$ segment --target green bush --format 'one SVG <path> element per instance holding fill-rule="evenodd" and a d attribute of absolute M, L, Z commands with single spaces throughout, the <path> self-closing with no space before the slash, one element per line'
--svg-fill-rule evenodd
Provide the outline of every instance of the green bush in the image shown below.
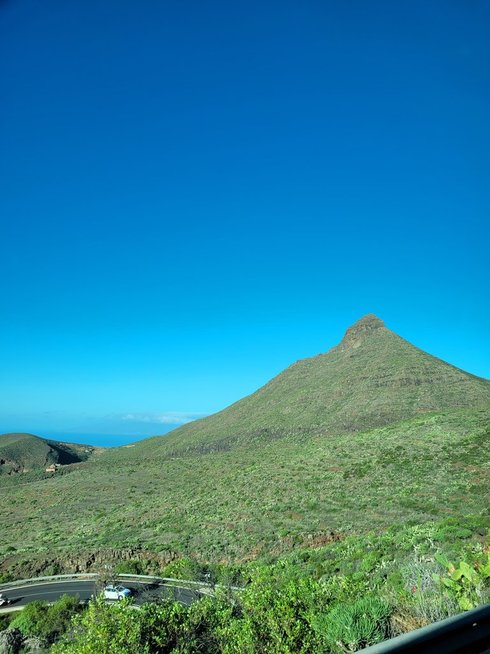
<path fill-rule="evenodd" d="M 317 614 L 326 608 L 326 596 L 322 585 L 309 577 L 303 576 L 293 565 L 279 564 L 275 566 L 257 566 L 252 575 L 251 581 L 239 598 L 239 607 L 240 616 L 235 618 L 234 623 L 228 626 L 229 630 L 226 653 L 268 652 L 268 654 L 282 654 L 290 652 L 296 654 L 317 653 L 319 644 L 317 636 L 312 626 L 312 622 Z"/>
<path fill-rule="evenodd" d="M 19 629 L 24 636 L 44 636 L 44 625 L 49 606 L 45 601 L 37 600 L 28 604 L 19 615 L 15 617 L 11 623 L 11 627 Z"/>
<path fill-rule="evenodd" d="M 67 630 L 71 623 L 71 619 L 79 610 L 79 600 L 78 596 L 75 597 L 64 595 L 51 606 L 45 602 L 38 600 L 29 603 L 12 621 L 10 627 L 19 629 L 24 636 L 36 636 L 49 642 L 53 642 L 62 634 Z"/>
<path fill-rule="evenodd" d="M 254 569 L 251 582 L 243 592 L 232 596 L 219 588 L 215 597 L 204 598 L 187 608 L 173 601 L 145 605 L 138 611 L 132 610 L 125 602 L 109 605 L 100 599 L 90 603 L 88 609 L 74 620 L 72 632 L 53 648 L 53 654 L 132 654 L 136 653 L 155 654 L 257 654 L 264 652 L 271 654 L 316 654 L 321 644 L 311 623 L 318 612 L 325 609 L 322 585 L 307 577 L 299 578 L 296 570 L 290 565 L 273 566 L 258 566 Z"/>
<path fill-rule="evenodd" d="M 325 647 L 335 653 L 344 654 L 348 652 L 354 652 L 361 648 L 380 642 L 389 636 L 389 620 L 391 613 L 391 609 L 388 603 L 377 597 L 367 596 L 349 604 L 339 604 L 323 616 L 319 617 L 315 622 L 316 629 Z"/>
<path fill-rule="evenodd" d="M 110 605 L 100 598 L 90 603 L 86 611 L 74 620 L 73 633 L 66 637 L 52 648 L 52 654 L 201 654 L 220 654 L 218 625 L 228 619 L 227 608 L 223 614 L 222 606 L 219 602 L 207 599 L 200 601 L 187 608 L 174 601 L 165 601 L 158 604 L 147 604 L 137 611 L 131 609 L 125 601 Z"/>
<path fill-rule="evenodd" d="M 144 566 L 142 562 L 137 560 L 127 560 L 119 563 L 115 566 L 114 570 L 116 574 L 130 574 L 141 575 L 145 574 Z"/>
<path fill-rule="evenodd" d="M 481 604 L 486 591 L 490 585 L 490 553 L 487 552 L 485 558 L 481 557 L 481 560 L 477 560 L 470 564 L 465 561 L 461 561 L 457 566 L 449 561 L 443 554 L 439 554 L 435 557 L 447 570 L 447 575 L 439 576 L 435 577 L 450 593 L 457 601 L 459 606 L 463 610 L 469 610 Z"/>
<path fill-rule="evenodd" d="M 199 566 L 193 559 L 187 558 L 180 558 L 171 562 L 164 567 L 162 571 L 162 576 L 172 578 L 190 580 L 195 580 L 199 575 Z"/>
<path fill-rule="evenodd" d="M 456 525 L 448 525 L 440 528 L 434 535 L 434 540 L 444 542 L 452 543 L 462 539 L 469 539 L 472 535 L 472 531 L 464 527 Z"/>
<path fill-rule="evenodd" d="M 86 611 L 75 618 L 72 625 L 73 633 L 63 639 L 52 648 L 53 653 L 61 652 L 65 653 L 82 654 L 129 654 L 148 651 L 140 647 L 141 641 L 141 617 L 139 611 L 128 610 L 126 601 L 110 605 L 106 604 L 100 596 L 98 599 L 90 603 Z"/>

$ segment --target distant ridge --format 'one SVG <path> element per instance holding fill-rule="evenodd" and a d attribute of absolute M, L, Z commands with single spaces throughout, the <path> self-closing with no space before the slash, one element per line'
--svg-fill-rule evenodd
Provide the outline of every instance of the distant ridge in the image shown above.
<path fill-rule="evenodd" d="M 331 434 L 351 433 L 380 427 L 414 417 L 420 414 L 452 409 L 478 407 L 490 403 L 490 381 L 475 376 L 459 369 L 419 349 L 385 327 L 383 321 L 369 313 L 347 329 L 341 342 L 326 353 L 298 361 L 286 369 L 257 391 L 220 412 L 201 420 L 184 425 L 165 437 L 165 448 L 226 447 L 235 442 L 245 443 L 250 440 L 282 437 L 286 435 L 316 433 Z"/>
<path fill-rule="evenodd" d="M 86 460 L 96 449 L 90 446 L 73 444 L 48 440 L 29 433 L 9 433 L 0 435 L 0 475 L 5 474 L 25 473 L 37 470 L 44 470 L 53 464 L 66 465 Z"/>

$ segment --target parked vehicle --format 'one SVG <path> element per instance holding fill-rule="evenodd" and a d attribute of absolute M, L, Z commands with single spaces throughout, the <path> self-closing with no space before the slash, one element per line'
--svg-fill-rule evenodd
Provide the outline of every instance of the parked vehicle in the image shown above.
<path fill-rule="evenodd" d="M 112 585 L 109 585 L 104 588 L 104 598 L 112 600 L 121 600 L 130 596 L 131 594 L 131 590 L 127 588 L 120 585 L 116 586 Z"/>

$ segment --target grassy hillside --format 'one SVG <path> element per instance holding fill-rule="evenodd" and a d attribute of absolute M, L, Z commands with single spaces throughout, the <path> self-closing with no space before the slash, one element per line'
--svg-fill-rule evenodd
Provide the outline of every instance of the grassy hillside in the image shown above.
<path fill-rule="evenodd" d="M 1 517 L 0 567 L 13 569 L 23 561 L 64 559 L 67 566 L 86 565 L 75 553 L 126 549 L 143 558 L 148 554 L 188 555 L 211 561 L 241 561 L 279 555 L 299 547 L 314 548 L 333 540 L 401 524 L 418 524 L 450 517 L 456 520 L 471 514 L 484 525 L 489 502 L 490 382 L 463 372 L 415 348 L 383 326 L 377 318 L 369 315 L 348 330 L 342 342 L 328 353 L 296 363 L 251 396 L 206 419 L 185 426 L 164 437 L 155 437 L 129 447 L 106 451 L 82 464 L 65 468 L 68 473 L 40 479 L 27 475 L 0 479 L 2 497 L 6 497 Z"/>
<path fill-rule="evenodd" d="M 452 366 L 420 350 L 384 327 L 383 323 L 374 316 L 366 316 L 349 329 L 341 343 L 326 353 L 296 362 L 256 392 L 215 415 L 183 426 L 161 440 L 139 443 L 136 448 L 159 448 L 181 452 L 191 448 L 200 451 L 227 449 L 237 442 L 246 442 L 282 437 L 288 434 L 325 434 L 353 433 L 405 420 L 421 414 L 455 408 L 472 407 L 490 404 L 490 381 L 476 377 Z"/>
<path fill-rule="evenodd" d="M 6 568 L 16 559 L 40 555 L 49 559 L 57 553 L 124 548 L 154 552 L 171 551 L 217 561 L 240 561 L 286 552 L 298 546 L 313 547 L 349 533 L 360 533 L 404 523 L 416 524 L 448 517 L 486 514 L 490 497 L 489 438 L 490 408 L 474 410 L 458 410 L 428 415 L 351 436 L 341 435 L 286 438 L 222 452 L 175 457 L 155 456 L 149 450 L 132 457 L 133 447 L 109 452 L 75 468 L 71 474 L 20 485 L 5 484 L 2 489 L 6 509 L 2 512 L 3 554 Z"/>
<path fill-rule="evenodd" d="M 47 440 L 28 433 L 10 433 L 0 435 L 0 475 L 4 474 L 10 475 L 16 473 L 27 473 L 33 471 L 43 471 L 48 466 L 52 464 L 68 465 L 86 460 L 95 449 L 90 446 L 64 443 Z"/>

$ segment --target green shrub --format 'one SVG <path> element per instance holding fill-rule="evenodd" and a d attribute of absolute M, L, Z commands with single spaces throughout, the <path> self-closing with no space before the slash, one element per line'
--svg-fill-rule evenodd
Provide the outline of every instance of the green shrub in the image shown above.
<path fill-rule="evenodd" d="M 63 638 L 59 643 L 55 644 L 51 651 L 55 653 L 88 654 L 129 654 L 148 651 L 141 647 L 141 616 L 139 611 L 129 610 L 126 601 L 109 605 L 101 597 L 91 602 L 85 612 L 74 619 L 72 624 L 73 630 L 69 637 Z"/>
<path fill-rule="evenodd" d="M 199 566 L 193 559 L 187 558 L 180 558 L 171 562 L 164 567 L 162 571 L 162 576 L 170 578 L 194 580 L 199 576 Z"/>
<path fill-rule="evenodd" d="M 441 588 L 438 575 L 441 571 L 441 565 L 430 557 L 423 557 L 416 552 L 401 568 L 400 573 L 404 586 L 398 590 L 398 595 L 395 599 L 396 603 L 401 607 L 402 613 L 406 613 L 415 618 L 415 622 L 426 624 L 438 621 L 458 613 L 458 605 L 445 589 Z"/>
<path fill-rule="evenodd" d="M 128 561 L 123 561 L 117 564 L 114 569 L 116 574 L 130 574 L 141 575 L 145 574 L 144 566 L 142 562 L 137 560 L 126 560 Z"/>
<path fill-rule="evenodd" d="M 12 620 L 11 627 L 19 629 L 24 636 L 34 636 L 45 639 L 49 642 L 53 642 L 62 634 L 67 630 L 70 625 L 72 617 L 79 611 L 79 600 L 78 596 L 75 597 L 64 595 L 52 605 L 50 605 L 40 600 L 37 600 L 30 603 Z"/>
<path fill-rule="evenodd" d="M 457 566 L 449 561 L 443 554 L 436 555 L 437 560 L 447 569 L 447 576 L 435 576 L 457 601 L 461 609 L 465 610 L 469 610 L 481 604 L 484 596 L 485 590 L 490 584 L 490 553 L 487 552 L 485 559 L 478 560 L 474 561 L 471 565 L 465 561 L 461 561 Z"/>
<path fill-rule="evenodd" d="M 389 636 L 389 620 L 391 613 L 391 609 L 388 603 L 377 597 L 367 596 L 349 604 L 339 604 L 323 616 L 319 617 L 315 622 L 316 629 L 323 643 L 330 651 L 341 654 L 348 652 L 354 652 L 361 648 L 383 641 Z"/>
<path fill-rule="evenodd" d="M 251 582 L 241 594 L 239 600 L 240 617 L 235 618 L 234 624 L 230 625 L 231 632 L 228 637 L 239 638 L 241 648 L 229 641 L 227 652 L 267 652 L 271 654 L 293 653 L 298 654 L 312 654 L 318 651 L 319 642 L 312 625 L 315 616 L 326 608 L 326 597 L 322 585 L 309 577 L 301 576 L 293 566 L 282 564 L 274 566 L 257 566 L 252 575 Z"/>
<path fill-rule="evenodd" d="M 472 531 L 464 527 L 456 525 L 448 525 L 440 528 L 434 535 L 434 540 L 444 542 L 452 543 L 462 539 L 469 539 L 472 535 Z"/>
<path fill-rule="evenodd" d="M 47 603 L 39 599 L 28 604 L 19 615 L 17 615 L 11 623 L 11 627 L 19 629 L 24 636 L 40 636 L 44 635 L 44 625 L 48 608 L 49 608 Z"/>
<path fill-rule="evenodd" d="M 110 605 L 100 598 L 91 602 L 85 612 L 74 620 L 73 633 L 63 639 L 52 648 L 53 654 L 195 654 L 218 654 L 223 651 L 218 644 L 219 633 L 218 626 L 229 619 L 226 608 L 216 601 L 205 599 L 187 608 L 174 601 L 164 601 L 158 604 L 147 604 L 137 611 L 131 609 L 125 601 Z"/>

